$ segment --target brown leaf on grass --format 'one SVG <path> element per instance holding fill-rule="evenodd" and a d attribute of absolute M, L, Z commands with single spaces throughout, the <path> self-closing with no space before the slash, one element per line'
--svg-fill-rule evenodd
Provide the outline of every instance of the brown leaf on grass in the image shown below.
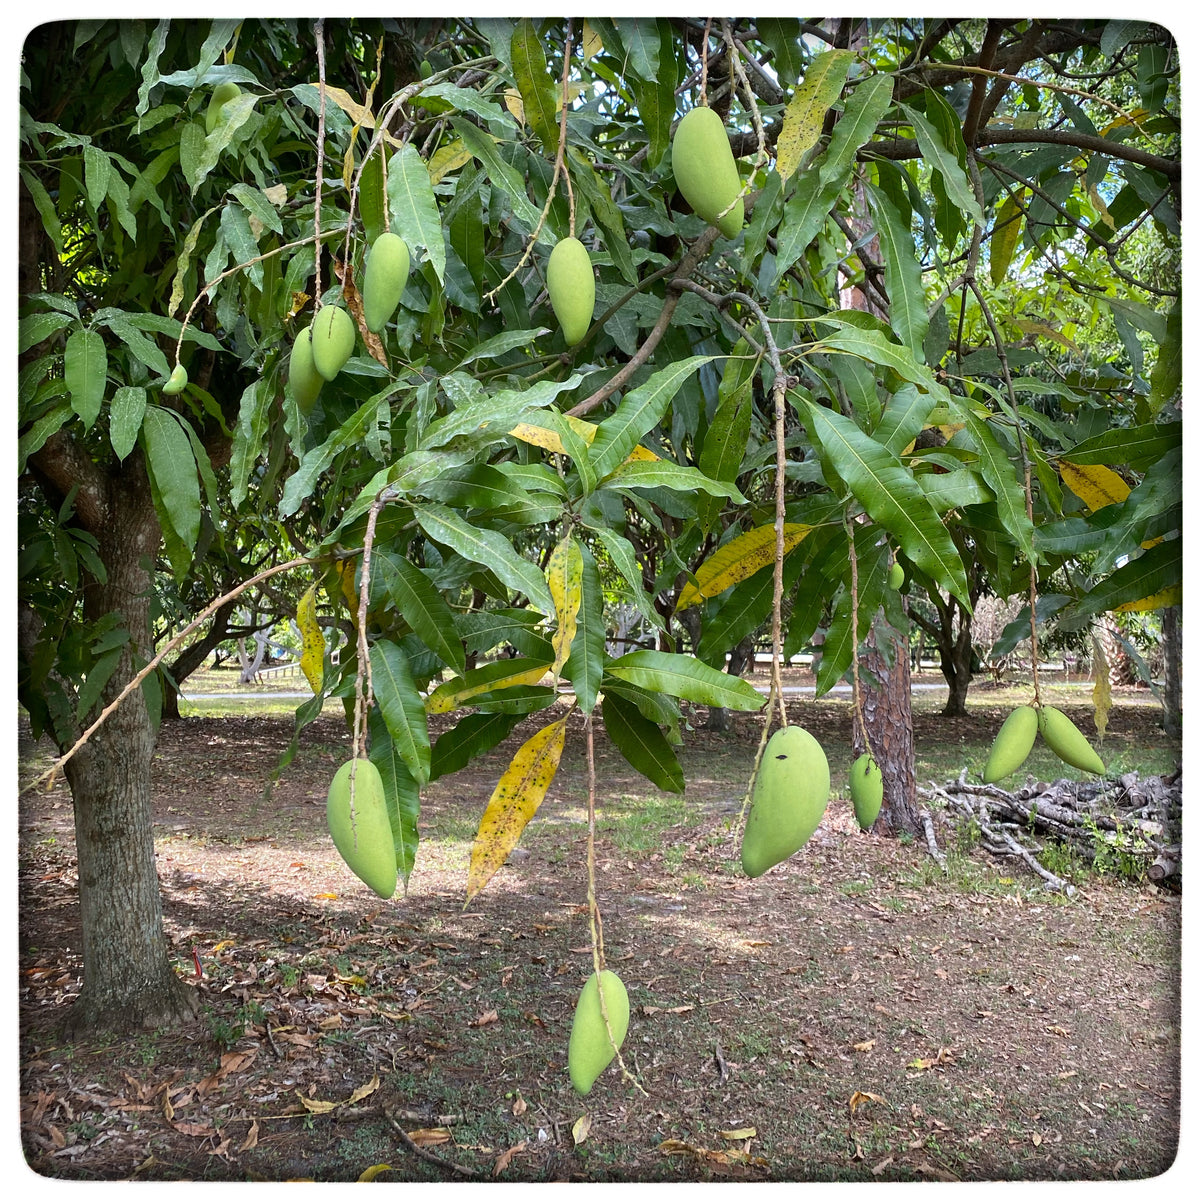
<path fill-rule="evenodd" d="M 528 1105 L 519 1091 L 511 1109 L 513 1116 L 521 1116 L 527 1111 Z"/>
<path fill-rule="evenodd" d="M 870 1052 L 876 1044 L 876 1039 L 873 1038 L 854 1044 L 852 1048 L 857 1052 L 866 1053 Z"/>
<path fill-rule="evenodd" d="M 572 1128 L 572 1134 L 574 1145 L 578 1146 L 586 1140 L 592 1124 L 592 1116 L 588 1113 L 584 1113 L 574 1124 Z"/>
<path fill-rule="evenodd" d="M 380 1086 L 380 1080 L 378 1076 L 374 1075 L 371 1080 L 354 1091 L 345 1104 L 348 1105 L 353 1105 L 375 1092 Z"/>
<path fill-rule="evenodd" d="M 468 1023 L 470 1027 L 482 1027 L 499 1021 L 498 1010 L 489 1010 L 479 1015 L 475 1020 Z"/>
<path fill-rule="evenodd" d="M 408 1132 L 408 1136 L 413 1143 L 419 1146 L 423 1146 L 443 1144 L 451 1139 L 451 1130 L 444 1128 L 437 1127 L 433 1128 L 422 1128 Z"/>
<path fill-rule="evenodd" d="M 1045 1032 L 1055 1036 L 1066 1037 L 1070 1036 L 1070 1029 L 1058 1024 L 1052 1024 L 1045 1027 Z"/>
<path fill-rule="evenodd" d="M 871 1168 L 872 1175 L 878 1176 L 882 1174 L 884 1170 L 894 1162 L 894 1157 L 890 1155 Z"/>
<path fill-rule="evenodd" d="M 886 1104 L 884 1098 L 876 1094 L 864 1092 L 856 1090 L 851 1096 L 848 1101 L 850 1114 L 853 1114 L 859 1106 L 867 1102 L 874 1102 Z"/>
<path fill-rule="evenodd" d="M 497 1157 L 492 1173 L 494 1177 L 500 1175 L 509 1165 L 513 1157 L 526 1149 L 527 1143 L 523 1141 L 506 1150 Z"/>
<path fill-rule="evenodd" d="M 258 1145 L 259 1126 L 257 1120 L 253 1120 L 250 1128 L 242 1144 L 238 1147 L 239 1153 L 254 1148 Z"/>

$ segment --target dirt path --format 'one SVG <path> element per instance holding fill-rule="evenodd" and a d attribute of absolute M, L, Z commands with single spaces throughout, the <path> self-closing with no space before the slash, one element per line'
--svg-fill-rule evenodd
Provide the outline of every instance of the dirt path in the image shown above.
<path fill-rule="evenodd" d="M 586 1099 L 572 1093 L 564 1066 L 574 1000 L 591 964 L 585 903 L 582 735 L 573 727 L 560 776 L 513 859 L 465 912 L 462 906 L 470 837 L 507 755 L 501 750 L 426 792 L 421 847 L 407 896 L 383 904 L 359 885 L 339 861 L 322 827 L 325 786 L 347 751 L 344 724 L 327 716 L 310 729 L 295 763 L 264 800 L 263 785 L 292 728 L 286 717 L 189 720 L 164 727 L 156 765 L 157 849 L 170 935 L 181 973 L 202 969 L 203 1018 L 191 1028 L 93 1044 L 61 1045 L 54 1023 L 78 986 L 79 946 L 69 799 L 60 787 L 23 802 L 21 826 L 21 1079 L 23 1147 L 36 1172 L 73 1179 L 351 1179 L 385 1163 L 381 1179 L 445 1180 L 456 1176 L 413 1150 L 504 1180 L 668 1180 L 735 1176 L 788 1180 L 1144 1179 L 1170 1166 L 1178 1139 L 1180 904 L 1174 895 L 1109 879 L 1090 880 L 1072 902 L 1049 896 L 1029 877 L 953 840 L 945 876 L 921 848 L 859 833 L 846 800 L 834 798 L 819 831 L 795 858 L 753 881 L 735 869 L 735 823 L 758 732 L 742 718 L 731 735 L 688 734 L 685 798 L 662 797 L 602 743 L 598 877 L 609 964 L 627 983 L 634 1014 L 624 1052 L 640 1090 L 609 1069 Z"/>

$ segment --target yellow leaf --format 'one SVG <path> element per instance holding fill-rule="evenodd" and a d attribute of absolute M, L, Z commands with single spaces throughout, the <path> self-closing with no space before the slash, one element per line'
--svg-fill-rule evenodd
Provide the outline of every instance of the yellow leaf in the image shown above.
<path fill-rule="evenodd" d="M 585 18 L 583 26 L 582 48 L 584 61 L 601 52 L 603 45 L 601 36 Z"/>
<path fill-rule="evenodd" d="M 564 747 L 567 717 L 563 717 L 533 734 L 518 750 L 494 789 L 481 820 L 472 849 L 467 888 L 467 903 L 482 889 L 509 856 L 527 823 L 537 811 L 557 770 Z"/>
<path fill-rule="evenodd" d="M 384 1172 L 396 1169 L 387 1163 L 380 1163 L 372 1166 L 363 1171 L 358 1178 L 356 1182 L 371 1182 Z"/>
<path fill-rule="evenodd" d="M 334 103 L 357 124 L 373 130 L 375 123 L 373 114 L 369 107 L 354 100 L 346 90 L 326 84 L 325 89 L 326 98 Z M 313 82 L 312 87 L 319 88 L 319 83 Z"/>
<path fill-rule="evenodd" d="M 1025 189 L 1021 188 L 1015 193 L 1009 195 L 997 210 L 990 245 L 990 275 L 993 286 L 998 286 L 1005 278 L 1021 235 Z"/>
<path fill-rule="evenodd" d="M 1108 467 L 1100 464 L 1078 465 L 1062 459 L 1059 463 L 1060 473 L 1065 484 L 1087 507 L 1091 513 L 1110 504 L 1122 501 L 1129 495 L 1130 487 L 1119 475 Z"/>
<path fill-rule="evenodd" d="M 721 547 L 695 571 L 695 582 L 688 582 L 682 589 L 677 605 L 677 611 L 699 603 L 704 599 L 717 595 L 730 586 L 751 576 L 764 567 L 775 562 L 776 534 L 774 524 L 758 527 L 736 537 Z M 798 545 L 813 527 L 805 524 L 788 523 L 784 525 L 783 551 L 785 555 Z"/>
<path fill-rule="evenodd" d="M 437 148 L 427 164 L 431 183 L 436 184 L 449 173 L 466 164 L 473 157 L 461 139 L 455 139 Z"/>
<path fill-rule="evenodd" d="M 557 676 L 568 657 L 577 626 L 577 618 L 582 599 L 583 556 L 578 543 L 569 532 L 555 547 L 550 556 L 546 570 L 547 582 L 555 605 L 557 626 L 551 639 L 556 653 L 552 670 Z"/>
<path fill-rule="evenodd" d="M 1026 319 L 1014 319 L 1012 323 L 1024 333 L 1030 333 L 1045 337 L 1078 353 L 1082 353 L 1077 345 L 1072 340 L 1057 329 L 1047 323 Z"/>
<path fill-rule="evenodd" d="M 566 451 L 557 432 L 541 426 L 524 422 L 516 424 L 510 432 L 512 436 L 551 452 L 565 454 Z M 595 437 L 597 428 L 595 424 L 564 414 L 566 421 L 585 444 L 590 445 Z"/>
<path fill-rule="evenodd" d="M 519 669 L 519 663 L 514 673 L 497 678 L 484 668 L 468 671 L 466 675 L 449 680 L 437 687 L 425 700 L 426 713 L 447 713 L 475 696 L 498 689 L 525 684 L 539 684 L 549 668 L 544 663 L 528 669 Z M 484 672 L 484 678 L 480 679 L 480 672 Z"/>
<path fill-rule="evenodd" d="M 742 1140 L 754 1138 L 758 1135 L 755 1127 L 746 1127 L 738 1129 L 726 1131 L 720 1131 L 722 1137 L 728 1140 Z"/>
<path fill-rule="evenodd" d="M 1150 611 L 1181 604 L 1182 598 L 1182 585 L 1176 584 L 1166 588 L 1149 596 L 1116 607 L 1115 611 L 1123 612 Z"/>
<path fill-rule="evenodd" d="M 866 1093 L 856 1090 L 851 1096 L 849 1100 L 849 1108 L 852 1115 L 859 1106 L 867 1102 L 885 1103 L 882 1097 L 873 1093 Z"/>
<path fill-rule="evenodd" d="M 591 1127 L 592 1119 L 590 1113 L 585 1113 L 575 1122 L 572 1128 L 573 1143 L 577 1146 L 583 1143 L 586 1139 Z"/>
<path fill-rule="evenodd" d="M 237 944 L 235 940 L 231 939 L 226 939 L 216 944 L 212 949 L 212 953 L 216 954 Z"/>
<path fill-rule="evenodd" d="M 625 461 L 626 463 L 644 461 L 660 461 L 660 456 L 642 445 L 636 445 Z"/>
<path fill-rule="evenodd" d="M 825 51 L 812 60 L 804 79 L 797 88 L 786 110 L 776 145 L 776 170 L 785 182 L 798 168 L 806 152 L 815 145 L 821 134 L 825 117 L 830 107 L 840 94 L 853 54 L 847 49 Z"/>
<path fill-rule="evenodd" d="M 1107 726 L 1108 714 L 1112 706 L 1112 699 L 1109 666 L 1101 641 L 1093 635 L 1094 669 L 1095 680 L 1092 697 L 1094 708 L 1094 717 L 1099 739 L 1102 742 Z"/>
<path fill-rule="evenodd" d="M 451 1134 L 449 1129 L 437 1127 L 438 1128 L 424 1128 L 411 1131 L 408 1136 L 416 1145 L 421 1146 L 443 1144 L 450 1140 Z"/>
<path fill-rule="evenodd" d="M 316 608 L 316 586 L 315 582 L 306 591 L 299 602 L 296 615 L 296 621 L 302 637 L 301 668 L 314 694 L 320 691 L 323 679 L 325 642 L 317 619 Z"/>
<path fill-rule="evenodd" d="M 304 1096 L 301 1092 L 296 1092 L 303 1106 L 308 1112 L 321 1115 L 329 1113 L 338 1107 L 338 1102 L 317 1100 Z"/>
<path fill-rule="evenodd" d="M 523 100 L 518 89 L 514 87 L 506 89 L 504 96 L 504 104 L 520 125 L 525 125 Z"/>
<path fill-rule="evenodd" d="M 359 608 L 359 596 L 355 585 L 356 565 L 353 560 L 343 560 L 341 563 L 340 582 L 342 594 L 352 614 L 356 616 Z"/>
<path fill-rule="evenodd" d="M 354 1091 L 350 1097 L 345 1103 L 349 1105 L 355 1104 L 376 1091 L 380 1086 L 380 1079 L 376 1074 L 370 1081 Z"/>

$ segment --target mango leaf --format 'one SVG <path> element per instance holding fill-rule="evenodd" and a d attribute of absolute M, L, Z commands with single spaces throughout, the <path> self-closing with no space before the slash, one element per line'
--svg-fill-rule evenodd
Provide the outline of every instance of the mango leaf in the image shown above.
<path fill-rule="evenodd" d="M 958 407 L 979 456 L 979 467 L 986 483 L 994 495 L 999 517 L 1006 531 L 1028 559 L 1034 560 L 1033 527 L 1027 511 L 1025 490 L 1016 463 L 1008 454 L 991 422 L 981 419 L 968 402 L 962 402 Z"/>
<path fill-rule="evenodd" d="M 1115 609 L 1121 605 L 1137 603 L 1183 583 L 1182 538 L 1174 538 L 1158 544 L 1129 561 L 1105 578 L 1093 584 L 1083 598 L 1063 617 L 1061 624 L 1064 629 L 1080 628 L 1095 614 Z"/>
<path fill-rule="evenodd" d="M 524 177 L 509 164 L 498 152 L 495 138 L 464 117 L 450 117 L 451 125 L 473 157 L 478 158 L 486 170 L 489 181 L 495 186 L 503 190 L 511 205 L 514 214 L 530 231 L 539 226 L 540 212 L 529 200 L 526 194 Z M 539 241 L 547 240 L 548 234 L 545 230 L 539 237 Z"/>
<path fill-rule="evenodd" d="M 420 807 L 420 789 L 400 754 L 378 704 L 372 705 L 368 716 L 368 725 L 370 740 L 370 759 L 380 772 L 396 854 L 397 869 L 407 892 L 408 881 L 414 866 L 418 840 L 418 822 Z"/>
<path fill-rule="evenodd" d="M 155 493 L 161 502 L 160 521 L 168 525 L 178 538 L 181 548 L 189 555 L 194 551 L 200 529 L 200 485 L 196 463 L 188 437 L 174 414 L 156 405 L 149 405 L 144 412 L 141 434 L 148 470 Z M 177 575 L 182 558 L 172 563 Z"/>
<path fill-rule="evenodd" d="M 682 768 L 675 753 L 658 724 L 642 715 L 634 705 L 614 692 L 605 692 L 601 709 L 606 731 L 613 744 L 630 765 L 662 790 L 678 794 L 685 790 L 685 782 Z"/>
<path fill-rule="evenodd" d="M 816 55 L 809 64 L 803 80 L 799 85 L 787 107 L 776 145 L 776 170 L 785 182 L 801 164 L 804 154 L 815 145 L 821 134 L 826 113 L 839 96 L 854 56 L 850 50 L 829 50 Z"/>
<path fill-rule="evenodd" d="M 663 460 L 647 461 L 627 460 L 602 480 L 601 487 L 617 489 L 664 488 L 691 494 L 702 492 L 715 497 L 723 497 L 740 504 L 747 501 L 733 483 L 723 483 L 710 479 L 695 467 L 684 466 Z"/>
<path fill-rule="evenodd" d="M 928 165 L 941 176 L 947 197 L 959 211 L 978 222 L 982 222 L 983 216 L 973 189 L 957 156 L 946 144 L 941 134 L 930 121 L 913 107 L 901 104 L 901 108 L 907 120 L 911 123 L 924 158 Z"/>
<path fill-rule="evenodd" d="M 413 678 L 407 655 L 396 643 L 384 640 L 373 643 L 369 650 L 373 691 L 396 751 L 413 777 L 422 785 L 429 781 L 430 746 L 425 707 Z"/>
<path fill-rule="evenodd" d="M 67 338 L 64 354 L 64 375 L 73 411 L 80 417 L 85 429 L 89 429 L 98 416 L 103 401 L 107 377 L 107 355 L 103 337 L 92 329 L 76 329 Z"/>
<path fill-rule="evenodd" d="M 385 229 L 384 214 L 386 195 L 384 188 L 384 156 L 387 152 L 381 142 L 373 149 L 360 168 L 358 192 L 358 212 L 363 224 L 364 233 L 368 244 L 372 244 Z"/>
<path fill-rule="evenodd" d="M 23 354 L 34 346 L 39 344 L 63 328 L 76 322 L 69 314 L 61 312 L 41 312 L 22 318 L 18 323 L 18 354 Z"/>
<path fill-rule="evenodd" d="M 1020 187 L 1015 193 L 1008 195 L 997 210 L 989 245 L 989 262 L 990 278 L 993 285 L 998 288 L 1005 278 L 1020 239 L 1023 220 L 1023 207 L 1026 189 Z"/>
<path fill-rule="evenodd" d="M 716 595 L 774 562 L 777 546 L 777 536 L 775 524 L 761 525 L 735 537 L 721 546 L 696 569 L 694 581 L 688 581 L 681 590 L 676 606 L 677 611 L 690 607 Z M 812 527 L 802 523 L 785 523 L 783 529 L 783 554 L 787 554 L 806 537 Z"/>
<path fill-rule="evenodd" d="M 942 588 L 956 595 L 969 610 L 970 605 L 964 565 L 950 535 L 917 482 L 896 458 L 863 432 L 847 418 L 802 398 L 800 411 L 814 443 L 818 445 L 826 473 L 842 480 L 873 520 L 891 533 L 904 553 Z"/>
<path fill-rule="evenodd" d="M 1129 484 L 1110 468 L 1100 464 L 1082 465 L 1063 459 L 1059 461 L 1059 471 L 1064 483 L 1087 507 L 1089 512 L 1094 512 L 1111 504 L 1125 500 L 1131 490 Z"/>
<path fill-rule="evenodd" d="M 836 193 L 844 183 L 845 177 L 855 162 L 858 151 L 873 135 L 879 122 L 891 106 L 894 83 L 893 77 L 884 71 L 857 82 L 845 103 L 842 116 L 835 126 L 825 153 L 815 166 L 822 192 L 831 187 Z"/>
<path fill-rule="evenodd" d="M 878 188 L 867 183 L 867 194 L 882 253 L 892 329 L 904 344 L 909 347 L 918 363 L 923 359 L 923 345 L 929 326 L 923 283 L 922 268 L 908 224 L 896 210 L 888 196 Z"/>
<path fill-rule="evenodd" d="M 557 152 L 559 137 L 559 125 L 553 85 L 547 70 L 547 62 L 543 46 L 532 20 L 526 17 L 517 21 L 510 42 L 513 72 L 521 97 L 525 119 L 542 143 L 544 150 L 553 157 Z"/>
<path fill-rule="evenodd" d="M 114 451 L 120 460 L 124 460 L 136 444 L 147 403 L 146 391 L 144 387 L 124 386 L 117 389 L 110 404 L 109 415 L 109 438 Z"/>
<path fill-rule="evenodd" d="M 313 582 L 302 596 L 296 609 L 296 622 L 301 634 L 302 646 L 300 665 L 314 695 L 322 690 L 326 644 L 317 618 L 316 603 L 317 584 Z"/>
<path fill-rule="evenodd" d="M 1070 460 L 1076 467 L 1097 464 L 1123 465 L 1135 470 L 1143 470 L 1160 459 L 1169 451 L 1181 444 L 1182 422 L 1174 421 L 1165 423 L 1151 423 L 1130 427 L 1114 428 L 1078 443 L 1069 449 Z"/>
<path fill-rule="evenodd" d="M 487 567 L 507 586 L 525 595 L 533 606 L 548 616 L 554 614 L 554 602 L 541 571 L 533 564 L 520 556 L 506 537 L 494 531 L 473 526 L 454 510 L 425 503 L 414 509 L 415 516 L 424 533 L 434 541 L 454 551 L 467 560 Z"/>
<path fill-rule="evenodd" d="M 890 563 L 890 551 L 885 542 L 880 542 L 878 528 L 867 526 L 856 529 L 855 535 L 858 575 L 858 632 L 860 641 L 868 635 L 874 615 L 883 599 Z M 845 675 L 858 651 L 853 639 L 852 596 L 848 581 L 837 598 L 824 645 L 816 681 L 816 695 L 823 695 Z M 848 565 L 845 569 L 848 578 Z"/>
<path fill-rule="evenodd" d="M 1159 346 L 1158 357 L 1151 374 L 1151 390 L 1149 405 L 1151 411 L 1157 414 L 1179 389 L 1182 379 L 1182 323 L 1181 302 L 1177 302 L 1166 316 L 1166 336 Z"/>
<path fill-rule="evenodd" d="M 387 191 L 394 232 L 404 239 L 411 251 L 417 246 L 423 246 L 440 283 L 445 283 L 445 243 L 440 214 L 426 164 L 415 146 L 410 143 L 392 155 L 388 162 Z"/>
<path fill-rule="evenodd" d="M 667 407 L 685 380 L 703 364 L 712 361 L 713 355 L 696 355 L 673 363 L 657 371 L 642 384 L 625 395 L 615 412 L 600 424 L 590 449 L 590 457 L 598 478 L 604 478 L 625 460 L 644 435 L 656 426 L 665 414 Z"/>
<path fill-rule="evenodd" d="M 453 613 L 439 590 L 423 572 L 403 557 L 385 550 L 377 550 L 371 559 L 372 593 L 376 591 L 377 582 L 391 599 L 397 611 L 429 649 L 448 667 L 460 674 L 465 670 L 465 655 L 461 639 L 456 636 Z"/>
<path fill-rule="evenodd" d="M 471 702 L 473 698 L 498 689 L 521 685 L 539 683 L 550 669 L 550 662 L 531 662 L 526 657 L 502 660 L 466 671 L 462 676 L 447 681 L 436 688 L 424 701 L 427 713 L 444 713 Z"/>
<path fill-rule="evenodd" d="M 546 566 L 547 585 L 553 598 L 556 624 L 552 639 L 555 655 L 551 670 L 557 677 L 568 656 L 577 626 L 577 617 L 582 599 L 583 558 L 579 543 L 569 531 L 552 550 Z"/>
<path fill-rule="evenodd" d="M 260 377 L 248 386 L 242 394 L 233 445 L 230 467 L 230 498 L 234 508 L 238 508 L 247 496 L 250 473 L 260 454 L 268 428 L 275 399 L 275 392 L 267 379 Z"/>
<path fill-rule="evenodd" d="M 738 711 L 758 711 L 766 700 L 748 683 L 709 666 L 690 656 L 651 650 L 636 650 L 607 663 L 606 674 L 652 692 L 661 692 L 707 706 L 728 708 Z"/>
<path fill-rule="evenodd" d="M 494 789 L 482 817 L 472 848 L 467 887 L 467 903 L 484 888 L 515 847 L 525 827 L 540 805 L 557 771 L 565 743 L 567 717 L 563 717 L 533 734 L 518 750 Z"/>
<path fill-rule="evenodd" d="M 859 328 L 848 324 L 818 342 L 818 349 L 849 354 L 894 371 L 903 379 L 935 397 L 939 403 L 951 404 L 951 396 L 947 389 L 935 380 L 927 367 L 918 362 L 907 347 L 892 342 L 878 329 Z"/>
<path fill-rule="evenodd" d="M 578 542 L 581 556 L 580 599 L 576 616 L 574 635 L 564 667 L 564 675 L 571 682 L 581 709 L 585 714 L 590 713 L 595 706 L 604 668 L 606 637 L 604 610 L 604 597 L 599 572 L 594 558 L 586 545 Z"/>
<path fill-rule="evenodd" d="M 1181 605 L 1183 592 L 1182 585 L 1176 584 L 1141 599 L 1116 606 L 1115 611 L 1125 612 L 1154 611 L 1169 607 Z"/>
<path fill-rule="evenodd" d="M 512 730 L 523 718 L 523 714 L 491 713 L 473 713 L 462 717 L 455 726 L 439 736 L 432 746 L 430 769 L 430 781 L 460 770 L 476 757 L 486 753 L 505 739 Z"/>
<path fill-rule="evenodd" d="M 653 628 L 662 628 L 664 623 L 662 617 L 654 607 L 645 585 L 641 567 L 638 562 L 633 545 L 622 534 L 603 526 L 595 529 L 596 535 L 604 546 L 613 564 L 628 587 L 627 597 L 635 604 L 644 620 Z"/>
<path fill-rule="evenodd" d="M 470 700 L 471 705 L 484 713 L 527 714 L 540 711 L 554 703 L 558 695 L 557 688 L 527 684 L 517 684 L 477 695 Z"/>

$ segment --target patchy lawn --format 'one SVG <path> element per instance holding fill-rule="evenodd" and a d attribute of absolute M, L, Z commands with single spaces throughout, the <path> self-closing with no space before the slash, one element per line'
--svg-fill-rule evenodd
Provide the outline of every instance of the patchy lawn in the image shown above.
<path fill-rule="evenodd" d="M 938 825 L 950 869 L 944 875 L 922 846 L 859 833 L 844 791 L 850 740 L 849 704 L 799 701 L 791 712 L 827 746 L 836 794 L 818 831 L 798 855 L 754 881 L 737 867 L 737 823 L 760 726 L 739 715 L 730 734 L 686 733 L 684 797 L 661 795 L 599 737 L 597 877 L 609 964 L 627 983 L 633 1015 L 623 1054 L 640 1087 L 609 1068 L 586 1099 L 571 1091 L 565 1055 L 575 999 L 591 965 L 586 904 L 586 779 L 582 722 L 572 723 L 560 774 L 513 858 L 464 912 L 470 839 L 496 779 L 537 718 L 468 770 L 430 785 L 423 801 L 420 850 L 407 895 L 381 903 L 344 868 L 324 829 L 325 788 L 349 747 L 344 722 L 329 714 L 305 732 L 298 757 L 277 785 L 263 789 L 293 727 L 287 716 L 195 717 L 163 727 L 156 763 L 157 857 L 177 968 L 202 991 L 202 1018 L 189 1028 L 84 1043 L 61 1042 L 56 1024 L 80 983 L 79 925 L 70 801 L 64 787 L 21 797 L 20 1073 L 22 1146 L 33 1171 L 62 1179 L 353 1180 L 375 1167 L 381 1180 L 448 1180 L 474 1173 L 509 1180 L 900 1180 L 1135 1179 L 1164 1172 L 1177 1153 L 1180 1085 L 1180 896 L 1122 878 L 1079 877 L 1074 900 L 1049 894 L 1019 864 L 999 865 L 964 832 Z M 920 782 L 957 763 L 978 770 L 1007 705 L 973 690 L 971 718 L 947 723 L 927 703 L 915 716 Z M 1157 709 L 1118 696 L 1104 746 L 1123 770 L 1166 771 L 1179 753 L 1157 730 Z M 21 729 L 22 774 L 49 758 Z"/>

